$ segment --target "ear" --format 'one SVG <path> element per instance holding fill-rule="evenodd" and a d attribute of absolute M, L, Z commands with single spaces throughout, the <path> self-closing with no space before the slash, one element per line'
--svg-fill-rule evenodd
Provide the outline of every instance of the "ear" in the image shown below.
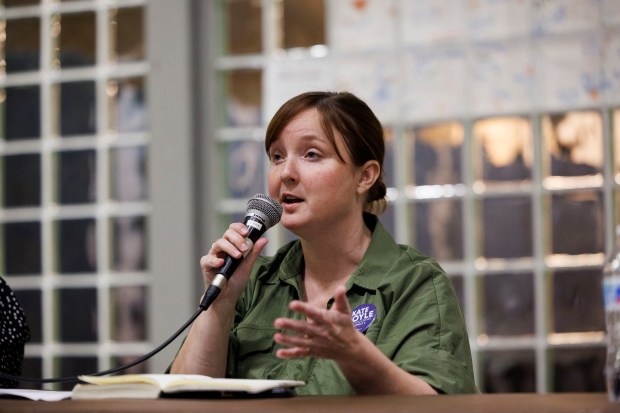
<path fill-rule="evenodd" d="M 381 170 L 380 166 L 378 161 L 374 160 L 370 160 L 360 167 L 360 173 L 357 187 L 357 191 L 358 195 L 364 194 L 369 190 L 379 177 Z"/>

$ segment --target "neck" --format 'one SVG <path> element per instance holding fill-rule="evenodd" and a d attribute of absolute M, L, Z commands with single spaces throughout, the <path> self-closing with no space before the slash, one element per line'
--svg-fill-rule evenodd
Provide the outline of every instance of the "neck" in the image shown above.
<path fill-rule="evenodd" d="M 372 233 L 366 226 L 361 215 L 355 221 L 347 223 L 315 235 L 311 238 L 302 238 L 301 241 L 304 257 L 305 268 L 304 275 L 306 281 L 328 288 L 344 284 L 361 261 L 370 243 Z"/>

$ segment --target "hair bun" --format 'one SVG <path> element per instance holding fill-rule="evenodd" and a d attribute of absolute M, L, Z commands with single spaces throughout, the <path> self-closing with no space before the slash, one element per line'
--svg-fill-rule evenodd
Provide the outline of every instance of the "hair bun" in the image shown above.
<path fill-rule="evenodd" d="M 386 197 L 387 189 L 385 184 L 382 179 L 378 179 L 370 189 L 368 193 L 367 202 L 364 210 L 373 214 L 378 215 L 384 212 L 387 207 L 388 203 Z"/>

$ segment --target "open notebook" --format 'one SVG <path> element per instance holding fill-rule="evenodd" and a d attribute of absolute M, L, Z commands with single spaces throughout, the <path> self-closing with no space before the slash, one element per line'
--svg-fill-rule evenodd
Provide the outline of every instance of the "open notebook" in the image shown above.
<path fill-rule="evenodd" d="M 153 399 L 161 397 L 172 397 L 247 396 L 274 396 L 291 395 L 290 390 L 296 387 L 305 385 L 304 381 L 281 380 L 213 378 L 202 375 L 168 374 L 130 374 L 115 376 L 78 376 L 83 383 L 75 385 L 70 398 L 75 399 L 137 398 L 142 399 Z"/>

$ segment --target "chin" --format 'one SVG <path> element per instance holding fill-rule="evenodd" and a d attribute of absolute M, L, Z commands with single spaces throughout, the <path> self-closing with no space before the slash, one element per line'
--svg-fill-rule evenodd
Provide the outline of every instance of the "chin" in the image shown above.
<path fill-rule="evenodd" d="M 295 221 L 294 220 L 290 220 L 283 218 L 282 218 L 280 222 L 280 223 L 282 226 L 290 231 L 293 231 L 297 226 Z"/>
<path fill-rule="evenodd" d="M 283 216 L 280 222 L 283 227 L 290 231 L 294 233 L 296 233 L 296 229 L 297 230 L 303 226 L 298 219 Z"/>

